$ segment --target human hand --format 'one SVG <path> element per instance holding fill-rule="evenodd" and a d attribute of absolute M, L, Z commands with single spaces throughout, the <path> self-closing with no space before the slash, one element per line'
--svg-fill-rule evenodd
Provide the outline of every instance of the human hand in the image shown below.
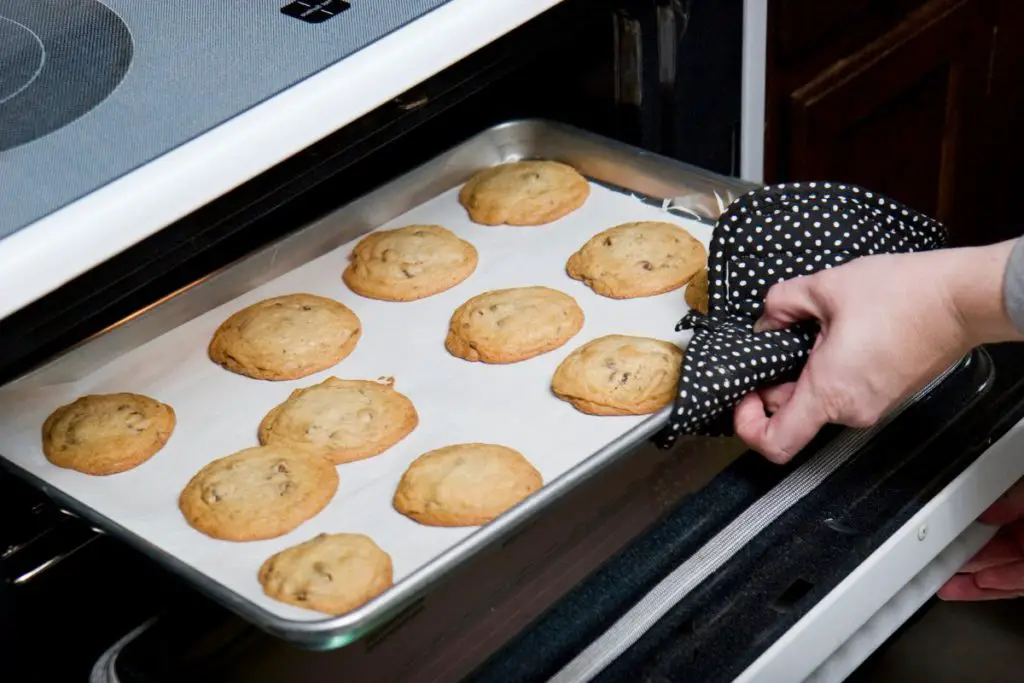
<path fill-rule="evenodd" d="M 979 517 L 979 522 L 1001 526 L 997 533 L 966 565 L 939 590 L 938 597 L 951 601 L 969 601 L 1014 598 L 1024 595 L 1024 480 L 1016 484 Z"/>
<path fill-rule="evenodd" d="M 820 332 L 806 366 L 797 381 L 753 392 L 741 401 L 734 413 L 735 431 L 748 445 L 778 464 L 787 462 L 809 442 L 826 423 L 867 428 L 954 363 L 976 344 L 1012 338 L 1016 334 L 1005 311 L 1002 288 L 1003 275 L 1013 242 L 988 247 L 946 250 L 915 254 L 865 256 L 841 266 L 777 284 L 768 291 L 762 318 L 754 330 L 779 329 L 810 318 L 820 323 Z"/>

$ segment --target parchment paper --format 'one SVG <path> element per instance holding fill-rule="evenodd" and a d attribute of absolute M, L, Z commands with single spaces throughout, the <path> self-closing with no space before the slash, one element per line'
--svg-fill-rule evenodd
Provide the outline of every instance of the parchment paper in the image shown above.
<path fill-rule="evenodd" d="M 390 228 L 414 223 L 443 225 L 476 246 L 480 262 L 472 277 L 447 292 L 412 303 L 379 302 L 351 293 L 340 278 L 354 242 L 339 248 L 128 353 L 73 383 L 0 390 L 0 454 L 262 608 L 290 620 L 317 620 L 325 616 L 266 598 L 257 580 L 257 568 L 271 554 L 324 532 L 355 532 L 369 534 L 393 558 L 396 584 L 475 530 L 423 527 L 392 510 L 393 491 L 408 464 L 423 452 L 446 445 L 474 441 L 502 444 L 521 451 L 542 473 L 547 484 L 644 420 L 640 417 L 596 417 L 584 415 L 550 393 L 550 378 L 563 357 L 590 339 L 613 333 L 651 336 L 684 345 L 690 333 L 676 333 L 673 326 L 687 311 L 682 289 L 655 297 L 618 301 L 601 297 L 565 274 L 565 260 L 595 233 L 623 222 L 664 219 L 683 226 L 707 246 L 713 229 L 592 183 L 592 195 L 581 209 L 553 224 L 535 227 L 491 227 L 472 224 L 457 201 L 457 189 L 444 193 L 384 226 Z M 264 415 L 297 388 L 313 385 L 332 375 L 345 378 L 395 377 L 395 388 L 413 400 L 420 417 L 419 427 L 406 439 L 380 456 L 339 467 L 340 487 L 327 509 L 289 534 L 273 540 L 241 543 L 213 540 L 190 528 L 178 510 L 178 495 L 193 474 L 210 461 L 257 444 L 257 427 Z M 232 313 L 263 298 L 303 291 L 337 299 L 352 309 L 363 322 L 363 336 L 354 352 L 333 369 L 295 381 L 269 382 L 234 375 L 208 360 L 207 344 L 218 325 Z M 87 393 L 139 392 L 174 406 L 178 424 L 168 444 L 154 457 L 134 470 L 107 477 L 94 477 L 56 467 L 44 459 L 39 428 L 50 411 Z M 486 290 L 529 285 L 546 285 L 574 296 L 587 317 L 582 331 L 561 348 L 528 361 L 501 366 L 467 362 L 449 355 L 443 344 L 451 312 L 466 299 Z"/>

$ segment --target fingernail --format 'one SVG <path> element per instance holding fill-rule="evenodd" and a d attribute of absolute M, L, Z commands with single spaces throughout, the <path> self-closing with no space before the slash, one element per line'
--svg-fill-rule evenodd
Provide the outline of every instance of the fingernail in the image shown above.
<path fill-rule="evenodd" d="M 753 333 L 758 333 L 780 329 L 777 323 L 769 318 L 762 317 L 755 322 L 753 328 Z"/>

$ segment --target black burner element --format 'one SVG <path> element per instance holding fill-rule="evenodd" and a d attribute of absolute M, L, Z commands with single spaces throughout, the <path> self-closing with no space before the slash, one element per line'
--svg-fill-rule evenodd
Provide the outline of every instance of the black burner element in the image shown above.
<path fill-rule="evenodd" d="M 125 76 L 132 58 L 132 41 L 128 28 L 114 12 L 96 0 L 0 0 L 0 152 L 19 146 L 56 130 L 85 114 L 108 96 Z"/>

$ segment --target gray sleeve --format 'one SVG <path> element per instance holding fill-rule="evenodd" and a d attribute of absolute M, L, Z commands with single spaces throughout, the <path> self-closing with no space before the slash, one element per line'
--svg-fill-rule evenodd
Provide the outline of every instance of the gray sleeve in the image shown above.
<path fill-rule="evenodd" d="M 1011 253 L 1007 267 L 1004 283 L 1005 302 L 1008 314 L 1018 331 L 1024 333 L 1024 238 L 1019 238 L 1016 243 Z"/>

